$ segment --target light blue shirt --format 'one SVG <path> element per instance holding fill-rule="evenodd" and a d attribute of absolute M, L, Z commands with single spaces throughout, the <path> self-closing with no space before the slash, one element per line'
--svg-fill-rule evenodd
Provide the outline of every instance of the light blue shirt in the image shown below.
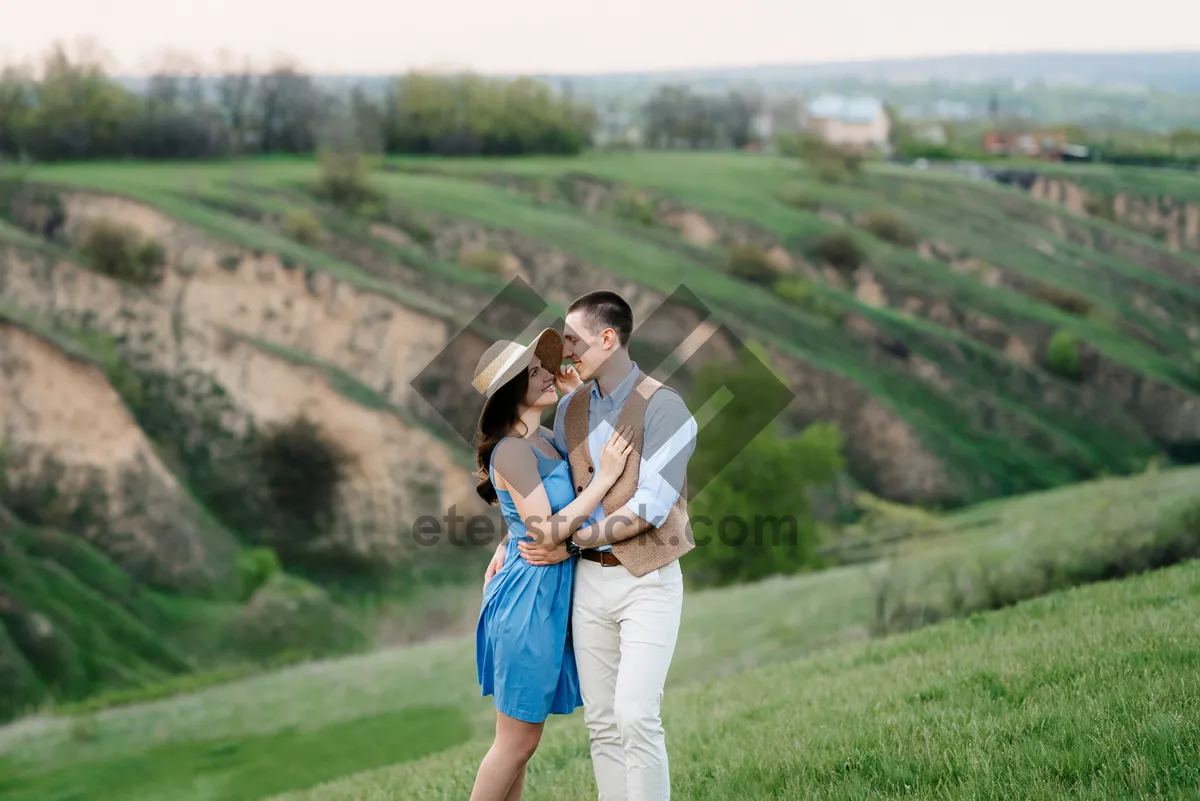
<path fill-rule="evenodd" d="M 656 527 L 661 526 L 678 497 L 686 476 L 687 462 L 695 448 L 698 427 L 681 396 L 665 387 L 654 394 L 647 405 L 643 429 L 643 443 L 636 491 L 627 505 L 638 516 Z M 624 404 L 642 374 L 635 362 L 630 372 L 608 396 L 602 395 L 597 382 L 593 380 L 582 385 L 576 392 L 589 392 L 588 429 L 588 449 L 592 464 L 599 465 L 601 448 L 612 434 Z M 555 445 L 564 454 L 568 454 L 564 422 L 566 409 L 575 392 L 559 401 L 553 427 Z M 584 525 L 598 522 L 606 516 L 601 503 Z M 611 546 L 605 544 L 596 550 L 611 550 Z"/>

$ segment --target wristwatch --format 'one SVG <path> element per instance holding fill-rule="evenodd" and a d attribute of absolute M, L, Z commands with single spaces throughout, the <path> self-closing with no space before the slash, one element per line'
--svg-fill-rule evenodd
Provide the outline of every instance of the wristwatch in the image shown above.
<path fill-rule="evenodd" d="M 575 557 L 581 554 L 582 550 L 573 540 L 571 537 L 563 541 L 569 555 L 570 556 Z"/>

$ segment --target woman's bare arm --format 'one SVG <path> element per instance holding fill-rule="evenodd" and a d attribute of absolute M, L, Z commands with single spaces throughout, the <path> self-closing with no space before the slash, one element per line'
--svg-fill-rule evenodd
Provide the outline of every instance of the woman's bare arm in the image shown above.
<path fill-rule="evenodd" d="M 556 545 L 567 539 L 582 525 L 601 502 L 620 474 L 620 470 L 614 470 L 610 464 L 596 472 L 584 490 L 569 504 L 557 513 L 552 513 L 532 447 L 511 438 L 502 442 L 497 448 L 494 465 L 496 476 L 510 494 L 530 537 L 539 544 Z M 605 447 L 628 450 L 626 439 L 615 435 Z"/>

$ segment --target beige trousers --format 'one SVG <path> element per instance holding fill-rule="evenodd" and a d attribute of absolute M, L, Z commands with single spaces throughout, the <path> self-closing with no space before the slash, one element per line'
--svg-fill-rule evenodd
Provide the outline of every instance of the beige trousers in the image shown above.
<path fill-rule="evenodd" d="M 682 607 L 683 581 L 678 561 L 637 579 L 621 566 L 608 567 L 582 559 L 576 565 L 572 614 L 573 641 L 584 706 L 584 721 L 589 730 L 591 754 L 600 801 L 666 801 L 670 796 L 670 779 L 664 731 L 660 717 L 663 688 L 676 643 Z"/>

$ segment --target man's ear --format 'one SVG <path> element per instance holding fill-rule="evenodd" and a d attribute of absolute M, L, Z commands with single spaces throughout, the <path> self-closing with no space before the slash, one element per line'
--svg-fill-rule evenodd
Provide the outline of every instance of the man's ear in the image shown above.
<path fill-rule="evenodd" d="M 611 328 L 607 328 L 603 333 L 603 341 L 606 349 L 615 349 L 619 340 L 619 339 L 615 330 Z"/>

